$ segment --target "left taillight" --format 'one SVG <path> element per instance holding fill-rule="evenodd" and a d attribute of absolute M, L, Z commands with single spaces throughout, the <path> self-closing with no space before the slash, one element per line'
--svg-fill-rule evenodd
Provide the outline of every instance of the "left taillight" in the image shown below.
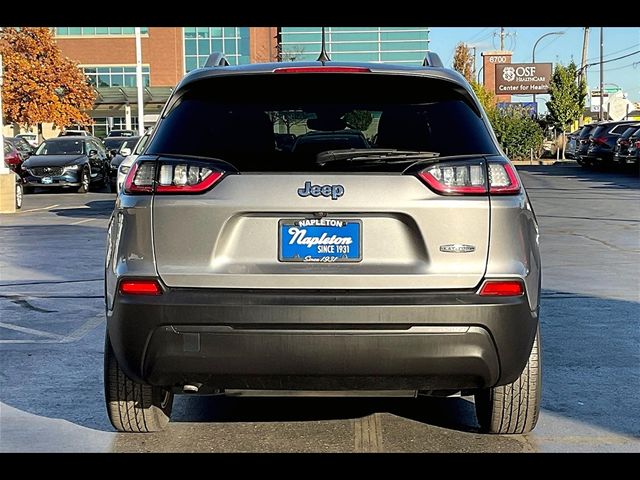
<path fill-rule="evenodd" d="M 188 194 L 201 193 L 207 191 L 223 178 L 225 172 L 205 162 L 172 160 L 159 159 L 152 161 L 143 160 L 134 164 L 128 174 L 124 183 L 124 191 L 129 194 L 144 193 L 169 194 Z"/>
<path fill-rule="evenodd" d="M 437 163 L 426 168 L 418 173 L 418 177 L 437 193 L 443 195 L 484 195 L 488 194 L 507 195 L 519 194 L 520 190 L 520 183 L 512 165 L 507 160 L 490 160 L 478 159 L 478 160 Z"/>
<path fill-rule="evenodd" d="M 162 294 L 162 288 L 158 281 L 154 279 L 124 279 L 120 281 L 119 288 L 120 294 L 129 295 L 147 295 L 156 296 Z"/>

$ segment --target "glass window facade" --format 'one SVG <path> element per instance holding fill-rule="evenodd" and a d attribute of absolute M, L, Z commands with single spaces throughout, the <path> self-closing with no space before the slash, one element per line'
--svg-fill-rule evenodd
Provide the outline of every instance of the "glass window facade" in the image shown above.
<path fill-rule="evenodd" d="M 429 48 L 429 27 L 325 27 L 326 48 L 331 59 L 335 61 L 357 61 L 381 63 L 396 63 L 421 65 L 426 52 Z M 321 48 L 321 27 L 281 27 L 282 61 L 316 61 Z"/>
<path fill-rule="evenodd" d="M 116 129 L 126 129 L 126 121 L 125 117 L 97 117 L 93 118 L 94 122 L 89 128 L 92 134 L 97 137 L 102 138 L 106 137 L 109 131 Z M 132 116 L 131 121 L 131 128 L 137 131 L 138 127 L 138 120 L 137 116 Z"/>
<path fill-rule="evenodd" d="M 81 67 L 83 71 L 88 78 L 91 84 L 97 87 L 136 87 L 136 66 L 116 66 L 104 65 L 96 66 L 86 65 Z M 150 82 L 150 66 L 142 65 L 142 77 L 144 86 L 149 86 Z"/>
<path fill-rule="evenodd" d="M 223 52 L 230 65 L 238 65 L 250 63 L 249 41 L 249 27 L 185 27 L 183 30 L 184 39 L 185 67 L 186 72 L 203 67 L 209 55 L 213 52 Z"/>
<path fill-rule="evenodd" d="M 55 35 L 59 37 L 70 36 L 117 36 L 124 35 L 131 36 L 135 34 L 135 30 L 134 27 L 55 27 Z M 148 34 L 148 27 L 140 27 L 141 34 L 145 35 Z"/>

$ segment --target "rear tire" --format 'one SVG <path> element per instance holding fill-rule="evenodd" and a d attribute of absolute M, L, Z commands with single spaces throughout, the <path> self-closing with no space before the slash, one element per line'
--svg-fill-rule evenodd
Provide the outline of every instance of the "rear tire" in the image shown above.
<path fill-rule="evenodd" d="M 146 433 L 160 431 L 165 428 L 170 419 L 174 394 L 168 390 L 159 387 L 138 383 L 130 379 L 120 368 L 110 343 L 108 332 L 105 336 L 104 365 L 104 377 L 105 397 L 108 416 L 114 428 L 121 432 Z"/>
<path fill-rule="evenodd" d="M 483 390 L 475 394 L 476 417 L 483 432 L 499 434 L 522 434 L 532 432 L 538 420 L 541 400 L 541 367 L 540 344 L 540 331 L 538 327 L 529 359 L 520 377 L 510 384 Z"/>

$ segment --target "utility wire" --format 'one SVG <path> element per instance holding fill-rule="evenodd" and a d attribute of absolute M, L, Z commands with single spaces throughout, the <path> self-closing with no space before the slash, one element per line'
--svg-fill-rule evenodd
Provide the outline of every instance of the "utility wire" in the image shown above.
<path fill-rule="evenodd" d="M 632 67 L 634 66 L 634 63 L 631 63 L 623 66 L 610 69 L 607 70 L 607 72 L 617 71 L 620 70 Z"/>
<path fill-rule="evenodd" d="M 628 54 L 611 59 L 605 60 L 602 62 L 596 62 L 588 63 L 583 67 L 578 70 L 581 70 L 587 67 L 611 62 L 623 59 L 637 54 L 640 53 L 640 50 L 637 50 Z"/>
<path fill-rule="evenodd" d="M 635 48 L 639 47 L 640 43 L 637 44 L 633 45 L 632 45 L 628 47 L 612 52 L 606 54 L 604 57 L 609 57 L 612 55 Z M 595 60 L 596 60 L 600 57 L 592 57 L 594 58 L 589 58 L 588 57 L 587 62 Z"/>

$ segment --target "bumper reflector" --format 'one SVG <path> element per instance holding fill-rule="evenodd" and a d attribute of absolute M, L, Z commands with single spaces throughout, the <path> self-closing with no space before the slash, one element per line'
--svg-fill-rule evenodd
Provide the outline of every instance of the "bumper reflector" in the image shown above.
<path fill-rule="evenodd" d="M 161 295 L 162 291 L 161 287 L 157 280 L 150 279 L 150 280 L 141 280 L 123 280 L 120 282 L 119 291 L 121 294 L 132 295 Z"/>
<path fill-rule="evenodd" d="M 524 290 L 522 282 L 518 280 L 491 280 L 484 283 L 479 292 L 479 295 L 484 296 L 519 296 L 524 294 Z"/>

